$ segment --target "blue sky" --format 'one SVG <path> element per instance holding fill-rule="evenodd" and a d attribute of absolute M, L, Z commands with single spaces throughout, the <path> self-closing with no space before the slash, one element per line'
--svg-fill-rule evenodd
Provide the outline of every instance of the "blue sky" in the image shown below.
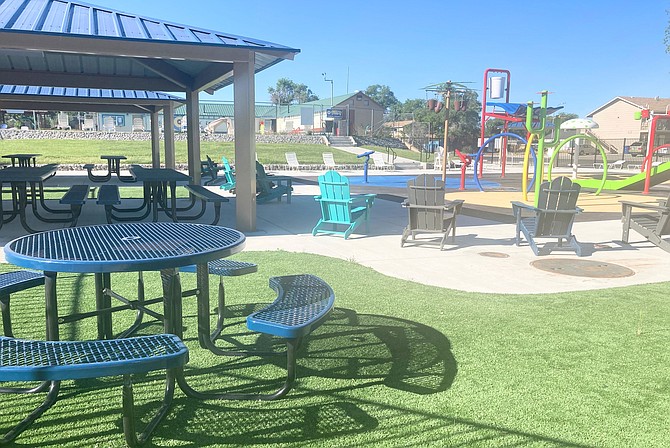
<path fill-rule="evenodd" d="M 670 97 L 670 54 L 666 54 L 663 41 L 670 1 L 634 2 L 627 0 L 569 0 L 545 2 L 534 0 L 479 0 L 458 2 L 433 0 L 406 2 L 352 0 L 278 2 L 274 1 L 210 0 L 175 1 L 171 0 L 87 0 L 92 3 L 135 14 L 265 40 L 300 49 L 294 61 L 285 61 L 256 75 L 257 101 L 270 101 L 266 90 L 282 77 L 304 84 L 323 99 L 330 96 L 330 83 L 323 80 L 323 71 L 333 80 L 335 96 L 363 89 L 374 84 L 388 85 L 399 100 L 427 97 L 423 87 L 448 80 L 473 82 L 470 87 L 481 90 L 484 70 L 488 68 L 508 69 L 511 73 L 511 102 L 539 101 L 540 90 L 550 90 L 549 104 L 583 116 L 617 96 Z M 232 87 L 227 87 L 213 96 L 202 94 L 201 99 L 232 100 Z"/>

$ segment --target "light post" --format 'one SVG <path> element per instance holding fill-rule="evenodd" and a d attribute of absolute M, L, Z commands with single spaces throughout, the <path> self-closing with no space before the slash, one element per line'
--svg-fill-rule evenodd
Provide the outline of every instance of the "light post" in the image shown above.
<path fill-rule="evenodd" d="M 334 96 L 333 94 L 334 90 L 334 82 L 332 79 L 328 79 L 326 78 L 326 74 L 325 72 L 321 74 L 324 78 L 324 81 L 332 83 L 331 84 L 331 107 L 334 106 L 333 100 Z"/>

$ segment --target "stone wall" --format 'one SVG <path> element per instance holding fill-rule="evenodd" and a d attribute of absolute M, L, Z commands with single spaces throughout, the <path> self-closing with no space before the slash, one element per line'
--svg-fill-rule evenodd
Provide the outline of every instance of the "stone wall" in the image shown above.
<path fill-rule="evenodd" d="M 151 140 L 151 134 L 148 132 L 119 132 L 48 130 L 34 130 L 0 129 L 0 139 L 10 140 L 17 139 L 38 139 L 49 140 L 68 139 L 91 140 L 127 141 L 134 140 L 140 141 L 145 140 Z M 275 143 L 308 144 L 327 145 L 327 141 L 325 137 L 316 135 L 272 134 L 256 134 L 256 143 Z M 234 142 L 234 135 L 222 134 L 209 134 L 201 133 L 201 141 L 230 142 Z M 175 133 L 175 141 L 186 141 L 186 133 Z"/>

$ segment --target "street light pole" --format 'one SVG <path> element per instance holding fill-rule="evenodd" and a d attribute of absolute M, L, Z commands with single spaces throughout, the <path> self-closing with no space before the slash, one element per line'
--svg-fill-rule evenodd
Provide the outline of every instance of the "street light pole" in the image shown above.
<path fill-rule="evenodd" d="M 324 81 L 332 83 L 331 84 L 331 107 L 334 106 L 333 100 L 334 96 L 333 94 L 334 90 L 334 82 L 332 79 L 328 79 L 326 78 L 326 74 L 325 72 L 321 74 L 324 78 Z"/>

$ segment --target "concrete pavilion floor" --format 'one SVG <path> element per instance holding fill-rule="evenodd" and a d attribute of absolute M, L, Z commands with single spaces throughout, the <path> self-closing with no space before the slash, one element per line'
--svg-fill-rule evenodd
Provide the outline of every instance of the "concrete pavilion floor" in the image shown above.
<path fill-rule="evenodd" d="M 573 232 L 586 248 L 587 256 L 577 257 L 573 251 L 554 250 L 549 256 L 536 257 L 525 242 L 518 248 L 514 243 L 515 226 L 511 214 L 510 200 L 521 200 L 520 175 L 507 175 L 504 181 L 492 175 L 488 177 L 501 185 L 497 188 L 487 192 L 450 190 L 447 195 L 449 199 L 465 199 L 463 215 L 459 216 L 456 240 L 445 246 L 444 252 L 434 245 L 408 245 L 400 248 L 400 236 L 407 221 L 407 213 L 400 205 L 405 189 L 370 185 L 352 186 L 352 192 L 373 192 L 378 194 L 367 230 L 363 226 L 347 240 L 335 235 L 311 236 L 311 229 L 320 217 L 319 207 L 312 196 L 319 193 L 316 178 L 322 171 L 279 173 L 295 176 L 293 199 L 290 205 L 284 201 L 262 204 L 257 207 L 257 230 L 247 234 L 246 251 L 281 250 L 319 254 L 360 263 L 387 275 L 425 284 L 466 291 L 527 294 L 598 289 L 670 280 L 670 254 L 656 247 L 632 231 L 630 245 L 621 241 L 621 209 L 618 201 L 623 199 L 653 203 L 655 198 L 668 198 L 668 185 L 653 188 L 651 195 L 604 193 L 598 196 L 585 192 L 580 195 L 579 205 L 586 210 L 576 220 Z M 79 225 L 101 224 L 105 223 L 103 207 L 91 200 L 84 206 Z M 84 173 L 63 171 L 50 180 L 47 186 L 89 183 Z M 0 246 L 25 233 L 19 222 L 13 222 L 0 229 Z M 235 227 L 235 197 L 229 194 L 231 202 L 223 205 L 220 225 Z M 406 171 L 374 174 L 369 175 L 415 175 L 424 171 Z M 200 222 L 210 223 L 213 213 L 210 209 Z M 42 229 L 55 227 L 31 220 L 35 227 Z M 309 266 L 294 266 L 295 272 L 309 272 Z M 352 177 L 362 172 L 342 172 Z M 546 265 L 543 270 L 533 265 L 538 263 Z M 133 200 L 124 200 L 131 207 Z M 210 188 L 227 195 L 216 187 Z"/>

